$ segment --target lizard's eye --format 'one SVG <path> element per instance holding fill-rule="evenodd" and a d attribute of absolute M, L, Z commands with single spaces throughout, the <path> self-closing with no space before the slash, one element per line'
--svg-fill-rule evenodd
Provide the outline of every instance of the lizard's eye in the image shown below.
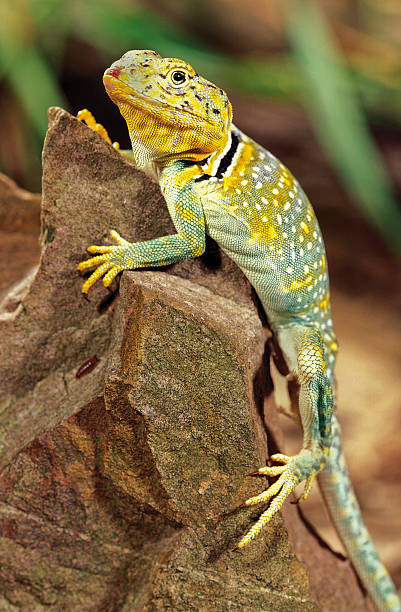
<path fill-rule="evenodd" d="M 171 83 L 174 87 L 180 87 L 184 85 L 187 81 L 188 77 L 187 73 L 182 70 L 175 70 L 170 73 L 169 78 L 169 79 Z"/>

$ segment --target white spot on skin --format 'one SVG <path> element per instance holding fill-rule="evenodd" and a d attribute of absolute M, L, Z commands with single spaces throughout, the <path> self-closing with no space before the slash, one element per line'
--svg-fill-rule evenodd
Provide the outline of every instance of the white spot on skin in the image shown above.
<path fill-rule="evenodd" d="M 292 227 L 293 228 L 291 228 L 293 233 L 296 233 L 296 228 L 294 224 Z"/>
<path fill-rule="evenodd" d="M 294 194 L 291 190 L 289 193 L 289 196 L 292 198 L 294 198 Z"/>
<path fill-rule="evenodd" d="M 307 273 L 309 272 L 309 267 L 310 266 L 306 265 L 304 267 L 304 272 Z"/>
<path fill-rule="evenodd" d="M 272 190 L 272 194 L 273 192 L 276 196 L 279 192 L 280 191 L 276 188 L 275 188 Z"/>
<path fill-rule="evenodd" d="M 245 186 L 245 184 L 246 186 L 248 182 L 245 178 L 242 182 L 241 180 L 241 185 Z"/>
<path fill-rule="evenodd" d="M 244 201 L 246 202 L 243 202 L 243 206 L 246 207 L 248 206 L 248 202 Z"/>
<path fill-rule="evenodd" d="M 307 245 L 308 250 L 311 250 L 313 245 L 312 244 L 311 242 L 308 242 Z"/>
<path fill-rule="evenodd" d="M 260 189 L 264 186 L 263 185 L 260 181 L 258 181 L 255 186 L 255 189 L 259 190 Z"/>
<path fill-rule="evenodd" d="M 303 235 L 299 235 L 299 241 L 302 242 L 304 241 L 304 239 Z"/>
<path fill-rule="evenodd" d="M 277 220 L 279 225 L 283 224 L 282 223 L 282 218 L 280 214 L 278 212 L 277 216 Z"/>
<path fill-rule="evenodd" d="M 257 210 L 261 210 L 261 207 L 259 203 L 258 202 L 255 206 L 255 207 Z"/>
<path fill-rule="evenodd" d="M 289 202 L 285 202 L 287 203 L 284 205 L 284 210 L 288 210 L 290 208 L 291 204 Z"/>
<path fill-rule="evenodd" d="M 263 216 L 262 219 L 263 222 L 267 222 L 267 220 L 268 220 L 266 216 Z"/>
<path fill-rule="evenodd" d="M 282 233 L 283 238 L 288 238 L 288 234 L 285 232 Z"/>
<path fill-rule="evenodd" d="M 289 266 L 290 267 L 287 267 L 286 271 L 288 274 L 292 274 L 294 271 L 294 269 L 293 268 Z"/>

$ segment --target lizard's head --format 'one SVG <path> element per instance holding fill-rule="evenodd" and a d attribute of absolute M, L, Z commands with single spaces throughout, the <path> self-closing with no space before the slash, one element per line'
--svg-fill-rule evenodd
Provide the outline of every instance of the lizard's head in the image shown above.
<path fill-rule="evenodd" d="M 231 105 L 225 92 L 198 75 L 192 67 L 182 60 L 171 58 L 163 58 L 153 51 L 129 51 L 105 71 L 103 79 L 106 90 L 109 96 L 118 106 L 128 126 L 135 157 L 140 166 L 149 162 L 164 163 L 177 159 L 199 161 L 204 159 L 214 152 L 222 150 L 226 145 L 232 117 Z"/>

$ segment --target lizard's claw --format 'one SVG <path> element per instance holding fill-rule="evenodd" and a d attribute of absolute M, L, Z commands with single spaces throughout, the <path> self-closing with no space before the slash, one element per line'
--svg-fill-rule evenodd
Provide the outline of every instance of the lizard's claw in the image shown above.
<path fill-rule="evenodd" d="M 124 268 L 111 260 L 112 255 L 119 249 L 129 243 L 119 235 L 115 230 L 109 232 L 119 245 L 90 245 L 87 250 L 91 253 L 99 253 L 96 256 L 84 261 L 80 262 L 77 268 L 80 272 L 98 265 L 98 267 L 85 282 L 82 287 L 82 293 L 87 294 L 90 288 L 94 286 L 97 281 L 104 275 L 103 283 L 106 288 L 111 284 L 113 280 Z"/>
<path fill-rule="evenodd" d="M 258 520 L 239 542 L 236 549 L 242 548 L 258 535 L 261 530 L 282 507 L 285 500 L 297 485 L 301 482 L 305 480 L 305 489 L 300 501 L 304 500 L 310 492 L 315 477 L 317 473 L 324 465 L 318 453 L 314 454 L 310 451 L 304 450 L 294 457 L 281 454 L 276 454 L 271 456 L 272 460 L 283 463 L 281 466 L 265 466 L 250 474 L 252 476 L 256 475 L 279 476 L 278 480 L 271 485 L 267 490 L 245 501 L 243 506 L 252 506 L 266 501 L 273 498 L 269 506 L 266 511 L 262 513 Z"/>
<path fill-rule="evenodd" d="M 258 520 L 242 538 L 236 547 L 237 549 L 245 547 L 252 539 L 256 537 L 263 528 L 270 520 L 281 508 L 285 500 L 299 482 L 298 477 L 288 471 L 285 465 L 284 470 L 279 479 L 265 491 L 258 495 L 250 498 L 245 501 L 243 505 L 248 506 L 264 502 L 272 497 L 274 497 L 266 511 L 262 513 Z"/>

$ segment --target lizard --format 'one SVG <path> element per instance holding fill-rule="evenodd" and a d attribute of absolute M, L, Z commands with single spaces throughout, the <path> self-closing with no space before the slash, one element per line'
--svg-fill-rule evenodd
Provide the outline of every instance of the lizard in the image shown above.
<path fill-rule="evenodd" d="M 255 474 L 279 477 L 268 489 L 244 502 L 247 506 L 271 501 L 268 507 L 236 546 L 241 549 L 257 536 L 299 483 L 306 483 L 301 500 L 306 499 L 316 477 L 334 525 L 362 582 L 379 610 L 401 612 L 401 603 L 389 574 L 380 560 L 364 523 L 350 480 L 342 448 L 340 427 L 335 413 L 334 374 L 337 346 L 331 317 L 329 281 L 324 243 L 313 208 L 298 181 L 275 156 L 251 139 L 233 124 L 231 103 L 223 90 L 196 73 L 192 66 L 180 59 L 162 57 L 152 50 L 134 50 L 126 53 L 105 71 L 103 81 L 107 94 L 118 107 L 127 125 L 132 145 L 131 155 L 136 165 L 159 184 L 177 233 L 131 244 L 113 229 L 109 232 L 117 244 L 88 246 L 88 251 L 95 256 L 79 263 L 78 270 L 95 269 L 81 287 L 85 295 L 102 276 L 106 288 L 122 270 L 168 265 L 181 260 L 203 255 L 207 233 L 233 259 L 251 283 L 259 297 L 290 372 L 299 384 L 298 412 L 303 429 L 303 447 L 294 457 L 277 452 L 270 459 L 278 465 L 260 467 Z M 77 115 L 111 143 L 106 131 L 86 109 Z"/>

